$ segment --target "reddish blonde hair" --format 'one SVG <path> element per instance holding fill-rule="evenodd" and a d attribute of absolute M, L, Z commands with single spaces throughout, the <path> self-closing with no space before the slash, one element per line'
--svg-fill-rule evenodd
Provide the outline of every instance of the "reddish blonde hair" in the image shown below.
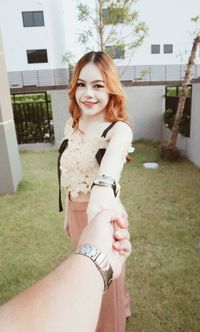
<path fill-rule="evenodd" d="M 92 51 L 84 55 L 78 62 L 75 67 L 69 89 L 70 106 L 69 109 L 73 119 L 73 127 L 78 128 L 79 119 L 81 115 L 81 112 L 77 104 L 75 97 L 78 79 L 81 71 L 83 67 L 89 63 L 93 63 L 98 67 L 102 74 L 104 80 L 105 86 L 110 96 L 106 109 L 106 120 L 111 122 L 120 121 L 127 121 L 127 114 L 125 105 L 125 101 L 126 97 L 120 82 L 117 69 L 111 57 L 107 54 L 101 51 L 97 52 Z"/>

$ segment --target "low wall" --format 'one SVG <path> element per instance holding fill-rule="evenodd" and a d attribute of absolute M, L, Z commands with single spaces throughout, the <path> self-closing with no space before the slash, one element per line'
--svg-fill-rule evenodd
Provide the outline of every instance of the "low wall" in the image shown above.
<path fill-rule="evenodd" d="M 159 141 L 161 137 L 162 127 L 162 113 L 164 100 L 165 86 L 133 86 L 131 87 L 126 87 L 125 91 L 127 95 L 127 105 L 128 115 L 130 120 L 133 125 L 133 136 L 135 141 L 142 139 L 154 140 Z"/>
<path fill-rule="evenodd" d="M 192 104 L 191 121 L 190 138 L 187 145 L 186 154 L 189 159 L 195 164 L 199 167 L 200 167 L 200 83 L 194 83 L 192 87 Z"/>
<path fill-rule="evenodd" d="M 53 115 L 54 132 L 55 136 L 55 143 L 56 147 L 58 147 L 63 138 L 64 130 L 64 128 L 66 121 L 69 117 L 69 111 L 68 113 L 69 105 L 69 99 L 66 88 L 65 90 L 61 90 L 49 91 L 48 92 L 51 96 L 51 100 Z"/>

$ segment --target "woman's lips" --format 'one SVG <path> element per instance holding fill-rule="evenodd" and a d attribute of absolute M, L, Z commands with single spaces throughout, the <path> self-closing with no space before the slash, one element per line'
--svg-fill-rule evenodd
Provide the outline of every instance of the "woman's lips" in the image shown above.
<path fill-rule="evenodd" d="M 82 102 L 82 104 L 88 108 L 92 108 L 95 104 L 96 105 L 97 102 Z"/>

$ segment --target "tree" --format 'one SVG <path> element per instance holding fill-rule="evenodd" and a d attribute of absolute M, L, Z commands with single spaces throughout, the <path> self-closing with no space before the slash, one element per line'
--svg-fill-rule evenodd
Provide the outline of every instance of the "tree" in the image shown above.
<path fill-rule="evenodd" d="M 72 52 L 71 51 L 67 51 L 63 56 L 62 58 L 62 62 L 67 64 L 68 66 L 69 80 L 71 80 L 73 70 L 74 64 L 74 56 Z"/>
<path fill-rule="evenodd" d="M 126 51 L 126 59 L 130 60 L 133 55 L 134 49 L 141 45 L 147 33 L 148 29 L 144 22 L 139 22 L 138 13 L 134 8 L 134 4 L 136 4 L 137 0 L 95 0 L 88 5 L 88 1 L 84 0 L 83 1 L 77 0 L 78 21 L 81 22 L 82 31 L 78 36 L 78 42 L 85 47 L 86 52 L 93 49 L 98 50 L 105 51 L 110 54 L 114 58 L 123 58 Z"/>
<path fill-rule="evenodd" d="M 179 156 L 179 151 L 176 147 L 177 139 L 179 131 L 180 124 L 182 119 L 186 100 L 188 93 L 188 85 L 190 84 L 191 74 L 193 66 L 195 63 L 195 59 L 197 48 L 200 43 L 200 33 L 198 32 L 195 38 L 194 38 L 192 47 L 191 52 L 189 57 L 184 79 L 182 85 L 182 91 L 180 95 L 176 113 L 171 133 L 171 136 L 167 144 L 162 144 L 161 149 L 161 157 L 166 160 L 174 160 L 178 158 Z M 199 20 L 199 16 L 196 17 L 191 19 L 196 23 Z"/>

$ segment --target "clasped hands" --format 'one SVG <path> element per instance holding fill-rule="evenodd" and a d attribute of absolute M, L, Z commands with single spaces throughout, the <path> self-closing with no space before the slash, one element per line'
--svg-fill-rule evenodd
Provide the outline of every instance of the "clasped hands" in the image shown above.
<path fill-rule="evenodd" d="M 118 210 L 110 209 L 104 209 L 99 212 L 89 223 L 85 228 L 82 233 L 79 240 L 78 247 L 87 244 L 91 245 L 99 249 L 106 254 L 112 267 L 115 278 L 119 276 L 121 272 L 123 264 L 128 256 L 130 255 L 131 251 L 130 235 L 128 229 L 128 221 L 127 217 L 119 216 Z"/>

